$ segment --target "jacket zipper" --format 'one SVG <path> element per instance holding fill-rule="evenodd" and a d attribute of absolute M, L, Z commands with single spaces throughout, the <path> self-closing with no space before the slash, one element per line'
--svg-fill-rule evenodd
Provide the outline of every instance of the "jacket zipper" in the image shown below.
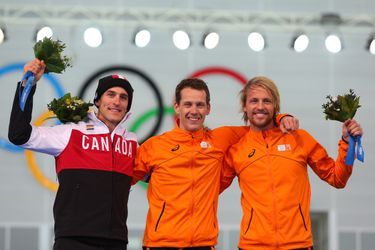
<path fill-rule="evenodd" d="M 114 157 L 115 159 L 114 148 L 114 144 L 113 146 L 114 140 L 113 141 L 112 138 L 111 134 L 109 134 L 109 138 L 111 141 L 112 147 L 111 152 L 112 150 L 112 158 L 111 175 L 111 190 L 112 188 L 111 197 L 111 205 L 110 214 L 109 227 L 110 230 L 111 226 L 111 222 L 113 214 L 113 210 L 114 194 L 113 192 L 114 186 L 113 188 L 114 182 L 113 178 L 114 178 L 113 172 L 114 174 L 113 170 L 115 162 Z M 108 231 L 110 231 L 109 229 Z"/>
<path fill-rule="evenodd" d="M 194 230 L 195 230 L 193 225 L 194 225 L 193 219 L 194 217 L 194 181 L 194 150 L 195 138 L 193 134 L 192 136 L 192 145 L 193 149 L 191 153 L 192 155 L 190 168 L 191 170 L 192 181 L 191 186 L 192 197 L 191 206 L 191 236 L 190 241 L 192 245 L 194 241 Z"/>
<path fill-rule="evenodd" d="M 268 169 L 269 175 L 272 192 L 273 201 L 272 199 L 273 205 L 274 223 L 275 236 L 274 243 L 277 249 L 279 244 L 277 239 L 278 231 L 277 212 L 276 197 L 275 199 L 276 194 L 274 181 L 273 175 L 271 162 L 270 158 L 269 147 L 267 140 L 267 134 L 264 132 L 262 132 L 262 136 L 263 136 L 266 148 L 266 152 L 268 161 Z"/>
<path fill-rule="evenodd" d="M 165 201 L 163 204 L 162 210 L 157 221 L 155 228 L 155 232 L 156 232 L 160 221 L 165 209 L 166 203 Z"/>
<path fill-rule="evenodd" d="M 247 233 L 250 227 L 252 221 L 253 215 L 253 207 L 251 210 L 251 213 L 249 221 L 247 228 L 245 232 L 245 235 Z"/>
<path fill-rule="evenodd" d="M 305 221 L 305 220 L 304 216 L 302 212 L 301 206 L 299 203 L 299 211 L 302 218 L 303 224 L 306 232 L 307 231 L 308 231 Z"/>

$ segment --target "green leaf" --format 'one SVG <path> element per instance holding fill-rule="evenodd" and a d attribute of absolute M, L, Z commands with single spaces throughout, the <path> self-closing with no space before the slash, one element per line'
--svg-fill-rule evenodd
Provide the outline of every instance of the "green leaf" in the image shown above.
<path fill-rule="evenodd" d="M 45 37 L 44 39 L 37 42 L 33 47 L 35 56 L 37 58 L 44 61 L 46 65 L 45 72 L 46 73 L 52 72 L 57 73 L 62 73 L 67 67 L 71 67 L 71 58 L 62 55 L 62 53 L 66 47 L 65 44 L 60 41 L 59 40 L 55 41 L 50 38 Z"/>
<path fill-rule="evenodd" d="M 330 95 L 326 97 L 327 101 L 326 103 L 322 105 L 323 111 L 323 112 L 326 116 L 324 117 L 328 120 L 335 120 L 343 122 L 354 117 L 358 108 L 362 106 L 359 105 L 359 99 L 354 92 L 354 90 L 350 89 L 348 94 L 342 95 L 338 95 L 336 99 L 334 100 Z"/>

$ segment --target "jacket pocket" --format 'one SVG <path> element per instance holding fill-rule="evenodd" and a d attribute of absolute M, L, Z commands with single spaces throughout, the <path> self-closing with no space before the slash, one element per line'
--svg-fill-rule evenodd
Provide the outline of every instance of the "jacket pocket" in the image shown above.
<path fill-rule="evenodd" d="M 308 231 L 305 220 L 301 207 L 300 203 L 299 206 L 299 210 L 303 223 L 305 230 L 306 231 Z"/>
<path fill-rule="evenodd" d="M 155 232 L 156 232 L 159 225 L 159 223 L 163 215 L 165 209 L 166 203 L 165 201 L 163 204 L 163 205 L 162 209 L 160 213 L 159 217 L 155 226 Z"/>
<path fill-rule="evenodd" d="M 251 208 L 250 216 L 246 231 L 245 230 L 245 235 L 247 233 L 250 228 L 251 222 L 252 222 L 253 214 L 253 208 Z"/>

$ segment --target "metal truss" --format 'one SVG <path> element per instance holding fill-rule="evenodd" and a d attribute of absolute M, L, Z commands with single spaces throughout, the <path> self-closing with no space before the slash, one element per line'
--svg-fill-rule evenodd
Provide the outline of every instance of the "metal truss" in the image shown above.
<path fill-rule="evenodd" d="M 170 29 L 180 28 L 193 29 L 214 29 L 230 31 L 248 31 L 259 28 L 273 28 L 281 31 L 285 30 L 306 29 L 320 29 L 324 26 L 340 26 L 340 28 L 356 30 L 361 29 L 373 29 L 375 26 L 375 17 L 367 15 L 358 15 L 344 16 L 333 13 L 319 13 L 315 14 L 305 13 L 295 13 L 257 12 L 210 9 L 190 9 L 168 8 L 141 8 L 112 6 L 114 7 L 73 5 L 53 5 L 55 6 L 33 5 L 5 4 L 7 5 L 0 5 L 0 23 L 27 24 L 33 24 L 44 23 L 50 25 L 62 25 L 66 26 L 87 25 L 97 25 L 104 26 L 111 25 L 134 28 L 139 26 L 151 28 Z"/>

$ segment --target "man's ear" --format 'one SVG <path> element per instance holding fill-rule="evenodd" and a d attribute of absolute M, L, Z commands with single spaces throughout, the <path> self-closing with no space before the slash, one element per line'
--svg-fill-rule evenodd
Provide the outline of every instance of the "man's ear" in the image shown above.
<path fill-rule="evenodd" d="M 175 113 L 178 114 L 179 114 L 180 110 L 179 105 L 174 101 L 173 105 Z"/>
<path fill-rule="evenodd" d="M 209 115 L 211 110 L 211 105 L 209 104 L 208 103 L 207 108 L 208 110 L 207 115 Z"/>

